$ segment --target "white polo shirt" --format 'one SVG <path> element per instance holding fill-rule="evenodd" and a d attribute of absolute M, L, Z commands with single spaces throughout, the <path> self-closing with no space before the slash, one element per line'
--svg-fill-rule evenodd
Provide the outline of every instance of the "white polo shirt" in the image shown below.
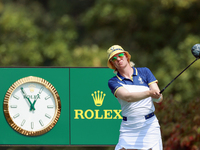
<path fill-rule="evenodd" d="M 133 66 L 134 73 L 133 71 L 132 80 L 128 79 L 120 75 L 119 73 L 108 81 L 108 83 L 109 87 L 114 95 L 118 89 L 123 87 L 127 89 L 130 92 L 140 92 L 149 90 L 149 85 L 153 83 L 157 82 L 157 80 L 149 69 L 145 67 L 141 68 L 134 68 Z M 144 116 L 155 111 L 155 108 L 151 97 L 148 97 L 148 98 L 135 102 L 127 102 L 118 98 L 117 98 L 119 102 L 121 105 L 122 115 L 128 117 L 133 117 Z"/>

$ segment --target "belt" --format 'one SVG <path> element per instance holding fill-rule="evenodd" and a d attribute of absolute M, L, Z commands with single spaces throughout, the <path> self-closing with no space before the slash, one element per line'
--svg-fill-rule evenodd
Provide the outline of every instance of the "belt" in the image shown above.
<path fill-rule="evenodd" d="M 153 111 L 152 113 L 149 114 L 144 116 L 146 120 L 154 116 L 155 115 Z M 127 117 L 123 116 L 123 121 L 127 121 L 128 120 Z"/>

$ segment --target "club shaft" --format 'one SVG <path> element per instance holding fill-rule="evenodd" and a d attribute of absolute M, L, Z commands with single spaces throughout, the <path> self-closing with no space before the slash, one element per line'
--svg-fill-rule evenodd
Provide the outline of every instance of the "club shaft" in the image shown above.
<path fill-rule="evenodd" d="M 176 79 L 187 69 L 196 61 L 200 58 L 197 58 L 189 65 L 180 73 L 166 86 L 160 91 L 160 95 L 163 91 L 164 92 L 165 89 Z"/>

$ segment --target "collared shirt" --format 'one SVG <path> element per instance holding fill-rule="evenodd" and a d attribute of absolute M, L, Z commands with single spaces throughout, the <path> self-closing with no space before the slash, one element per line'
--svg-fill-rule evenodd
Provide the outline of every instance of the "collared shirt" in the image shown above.
<path fill-rule="evenodd" d="M 138 68 L 133 67 L 133 72 L 132 79 L 128 79 L 119 74 L 119 73 L 108 81 L 108 85 L 114 95 L 115 95 L 118 89 L 124 87 L 122 88 L 126 88 L 129 92 L 141 92 L 149 90 L 149 85 L 158 81 L 156 79 L 154 76 L 151 71 L 147 68 L 146 67 Z M 122 114 L 123 116 L 127 116 L 134 117 L 140 115 L 146 115 L 154 111 L 156 111 L 155 110 L 152 99 L 153 98 L 149 97 L 136 102 L 128 102 L 117 98 L 120 104 L 121 104 Z"/>
<path fill-rule="evenodd" d="M 157 82 L 156 78 L 154 76 L 151 71 L 147 68 L 146 67 L 140 68 L 134 68 L 133 66 L 133 72 L 132 79 L 128 79 L 124 77 L 118 73 L 117 74 L 117 75 L 110 79 L 108 83 L 109 87 L 114 95 L 115 95 L 116 91 L 121 87 L 124 85 L 122 84 L 131 85 L 147 86 L 147 87 L 151 84 Z"/>

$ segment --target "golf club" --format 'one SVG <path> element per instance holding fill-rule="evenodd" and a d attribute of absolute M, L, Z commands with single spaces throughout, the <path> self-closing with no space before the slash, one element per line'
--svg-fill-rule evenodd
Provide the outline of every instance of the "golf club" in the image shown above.
<path fill-rule="evenodd" d="M 189 65 L 180 73 L 166 86 L 160 91 L 160 95 L 163 91 L 164 92 L 165 89 L 175 80 L 187 69 L 195 62 L 200 58 L 200 44 L 196 44 L 192 47 L 191 51 L 193 55 L 194 55 L 196 59 Z"/>

